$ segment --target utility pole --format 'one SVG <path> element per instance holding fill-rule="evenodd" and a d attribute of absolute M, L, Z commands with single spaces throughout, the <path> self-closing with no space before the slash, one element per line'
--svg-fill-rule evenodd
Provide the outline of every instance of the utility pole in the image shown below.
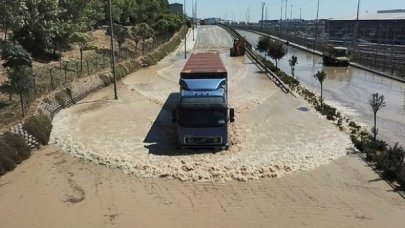
<path fill-rule="evenodd" d="M 281 6 L 280 17 L 279 28 L 279 32 L 280 36 L 282 32 L 282 24 L 283 16 L 282 18 L 283 12 L 283 1 L 285 0 L 281 0 Z"/>
<path fill-rule="evenodd" d="M 290 20 L 292 20 L 292 13 L 293 5 L 291 3 L 290 8 Z"/>
<path fill-rule="evenodd" d="M 114 53 L 113 38 L 113 28 L 112 17 L 112 13 L 111 0 L 108 1 L 109 5 L 110 28 L 111 36 L 111 58 L 112 70 L 113 78 L 114 96 L 115 100 L 117 100 L 118 99 L 117 92 L 116 80 L 115 67 Z"/>
<path fill-rule="evenodd" d="M 268 18 L 268 8 L 266 5 L 265 10 L 265 20 L 269 19 Z"/>
<path fill-rule="evenodd" d="M 287 8 L 288 2 L 288 0 L 285 0 L 285 18 L 287 21 L 287 10 L 288 6 Z"/>
<path fill-rule="evenodd" d="M 185 33 L 184 42 L 184 56 L 186 60 L 187 56 L 187 46 L 186 48 L 187 44 L 186 46 L 187 42 L 187 32 Z M 187 23 L 186 8 L 186 0 L 184 0 L 184 15 L 186 19 L 186 25 L 187 27 Z"/>
<path fill-rule="evenodd" d="M 359 24 L 359 16 L 360 4 L 360 0 L 358 0 L 357 12 L 356 21 L 354 33 L 353 38 L 353 51 L 355 50 L 355 46 L 358 38 Z"/>
<path fill-rule="evenodd" d="M 313 48 L 314 50 L 317 42 L 318 36 L 318 26 L 319 22 L 318 18 L 319 14 L 319 0 L 318 0 L 317 5 L 316 21 L 315 30 L 314 43 Z"/>
<path fill-rule="evenodd" d="M 262 10 L 261 21 L 261 29 L 263 29 L 263 23 L 264 17 L 263 19 L 264 15 L 264 9 L 265 3 L 263 2 L 261 2 L 262 6 Z"/>
<path fill-rule="evenodd" d="M 300 7 L 300 21 L 301 19 L 302 7 L 301 9 Z"/>

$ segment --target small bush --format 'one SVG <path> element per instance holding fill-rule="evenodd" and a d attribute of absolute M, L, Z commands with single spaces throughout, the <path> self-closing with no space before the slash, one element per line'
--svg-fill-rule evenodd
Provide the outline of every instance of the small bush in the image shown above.
<path fill-rule="evenodd" d="M 119 64 L 116 68 L 116 79 L 117 81 L 121 79 L 127 75 L 128 74 L 128 70 L 123 65 Z"/>
<path fill-rule="evenodd" d="M 396 175 L 400 184 L 404 187 L 405 187 L 405 163 L 402 163 L 402 164 Z"/>
<path fill-rule="evenodd" d="M 0 175 L 2 175 L 9 171 L 13 170 L 17 165 L 30 156 L 30 149 L 27 145 L 23 137 L 19 135 L 13 134 L 7 131 L 4 135 L 0 136 Z"/>
<path fill-rule="evenodd" d="M 17 164 L 21 163 L 22 159 L 21 158 L 18 154 L 16 150 L 7 143 L 3 136 L 2 136 L 0 140 L 0 152 L 5 158 L 10 160 L 14 162 L 13 163 Z"/>
<path fill-rule="evenodd" d="M 353 121 L 350 121 L 349 123 L 349 127 L 350 127 L 354 128 L 358 130 L 362 127 L 358 125 Z"/>
<path fill-rule="evenodd" d="M 6 132 L 2 137 L 5 142 L 12 148 L 14 149 L 14 150 L 22 160 L 24 160 L 30 157 L 31 153 L 31 149 L 27 144 L 24 138 L 20 135 L 14 134 L 10 132 Z"/>
<path fill-rule="evenodd" d="M 29 133 L 37 139 L 38 139 L 41 144 L 46 145 L 47 145 L 49 141 L 49 137 L 52 129 L 52 124 L 48 117 L 44 115 L 39 115 L 37 116 L 33 116 L 29 118 L 28 118 L 24 121 L 23 128 Z"/>
<path fill-rule="evenodd" d="M 8 172 L 13 170 L 16 166 L 16 164 L 12 159 L 5 155 L 0 152 L 0 175 L 3 175 Z"/>
<path fill-rule="evenodd" d="M 104 74 L 100 74 L 99 77 L 103 82 L 103 83 L 105 87 L 109 86 L 112 82 L 112 81 L 109 76 L 103 73 Z"/>
<path fill-rule="evenodd" d="M 398 145 L 398 141 L 394 146 L 395 147 L 391 147 L 387 150 L 382 151 L 379 155 L 377 159 L 377 162 L 380 167 L 384 170 L 384 172 L 390 176 L 395 177 L 396 173 L 400 171 L 400 169 L 403 164 L 405 156 L 405 151 L 402 147 Z"/>
<path fill-rule="evenodd" d="M 64 108 L 65 107 L 66 107 L 68 102 L 69 96 L 66 91 L 67 90 L 62 90 L 60 91 L 55 94 L 55 98 L 59 105 Z"/>

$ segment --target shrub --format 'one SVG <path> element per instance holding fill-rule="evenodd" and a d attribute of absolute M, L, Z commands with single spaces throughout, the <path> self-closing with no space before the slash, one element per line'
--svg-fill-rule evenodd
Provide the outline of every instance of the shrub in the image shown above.
<path fill-rule="evenodd" d="M 112 82 L 111 78 L 107 75 L 104 73 L 103 74 L 99 74 L 99 78 L 102 80 L 105 87 L 110 85 Z"/>
<path fill-rule="evenodd" d="M 0 175 L 4 175 L 7 172 L 12 170 L 16 167 L 16 163 L 11 159 L 7 156 L 1 153 L 0 151 Z"/>
<path fill-rule="evenodd" d="M 362 128 L 353 121 L 350 121 L 349 123 L 349 127 L 356 128 L 354 129 L 360 130 L 358 129 Z"/>
<path fill-rule="evenodd" d="M 400 171 L 400 169 L 403 164 L 405 155 L 405 151 L 402 147 L 398 145 L 398 141 L 394 146 L 395 147 L 389 147 L 389 149 L 381 152 L 378 157 L 377 160 L 378 165 L 383 169 L 385 173 L 391 176 L 395 177 L 396 173 Z"/>
<path fill-rule="evenodd" d="M 21 158 L 18 154 L 16 150 L 10 145 L 8 144 L 4 138 L 4 136 L 2 136 L 0 140 L 0 153 L 7 159 L 11 160 L 14 164 L 14 165 L 17 164 L 21 163 L 22 159 Z"/>
<path fill-rule="evenodd" d="M 65 107 L 67 106 L 68 102 L 67 102 L 69 98 L 69 96 L 66 91 L 67 90 L 62 90 L 60 91 L 55 94 L 55 98 L 59 105 L 64 108 Z"/>
<path fill-rule="evenodd" d="M 398 172 L 397 171 L 397 175 L 396 175 L 400 184 L 404 187 L 405 187 L 405 163 L 402 163 L 402 164 Z"/>
<path fill-rule="evenodd" d="M 31 153 L 31 149 L 27 144 L 23 136 L 11 133 L 12 132 L 6 132 L 2 137 L 5 142 L 12 148 L 14 149 L 14 150 L 22 160 L 24 160 L 30 157 Z"/>
<path fill-rule="evenodd" d="M 116 77 L 116 79 L 117 81 L 121 79 L 127 75 L 128 73 L 127 67 L 126 69 L 125 66 L 124 66 L 120 64 L 116 67 L 116 73 L 115 71 Z"/>
<path fill-rule="evenodd" d="M 49 141 L 49 137 L 52 129 L 52 124 L 48 117 L 44 115 L 40 115 L 36 116 L 33 116 L 29 118 L 27 118 L 24 122 L 23 127 L 26 131 L 37 139 L 38 139 L 41 144 L 46 145 L 47 145 Z"/>

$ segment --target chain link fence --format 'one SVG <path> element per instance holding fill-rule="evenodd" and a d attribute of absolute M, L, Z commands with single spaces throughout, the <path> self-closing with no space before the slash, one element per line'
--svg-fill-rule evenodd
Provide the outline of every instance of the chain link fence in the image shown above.
<path fill-rule="evenodd" d="M 26 91 L 22 93 L 22 100 L 23 106 L 21 108 L 19 94 L 11 94 L 12 100 L 10 101 L 3 95 L 0 101 L 0 126 L 3 127 L 11 124 L 18 119 L 25 113 L 32 111 L 31 108 L 38 98 L 52 91 L 65 86 L 76 79 L 85 77 L 104 70 L 108 70 L 111 65 L 111 49 L 98 49 L 86 55 L 81 62 L 79 58 L 71 60 L 64 60 L 62 57 L 59 62 L 55 63 L 45 64 L 41 66 L 34 67 L 29 87 Z M 169 40 L 172 36 L 164 36 L 146 40 L 144 46 L 139 42 L 135 51 L 125 47 L 118 50 L 114 45 L 114 51 L 115 63 L 118 64 L 126 60 L 137 58 L 143 55 L 147 55 L 161 45 Z M 1 70 L 4 76 L 6 75 L 4 67 L 1 67 Z"/>

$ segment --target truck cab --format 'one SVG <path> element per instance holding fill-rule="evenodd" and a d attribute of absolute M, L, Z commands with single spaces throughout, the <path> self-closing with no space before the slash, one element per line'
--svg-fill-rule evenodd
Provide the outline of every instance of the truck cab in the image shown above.
<path fill-rule="evenodd" d="M 229 145 L 228 123 L 234 121 L 234 110 L 228 107 L 228 96 L 227 73 L 220 60 L 217 54 L 208 55 L 200 53 L 201 54 L 193 54 L 183 70 L 179 81 L 180 89 L 180 94 L 177 106 L 172 112 L 172 118 L 173 122 L 177 123 L 178 143 L 182 149 L 189 148 L 213 148 L 217 150 L 228 149 Z"/>
<path fill-rule="evenodd" d="M 347 48 L 346 47 L 342 47 L 328 46 L 324 52 L 323 53 L 323 61 L 324 65 L 331 66 L 348 66 L 350 61 L 349 57 L 349 53 Z"/>

